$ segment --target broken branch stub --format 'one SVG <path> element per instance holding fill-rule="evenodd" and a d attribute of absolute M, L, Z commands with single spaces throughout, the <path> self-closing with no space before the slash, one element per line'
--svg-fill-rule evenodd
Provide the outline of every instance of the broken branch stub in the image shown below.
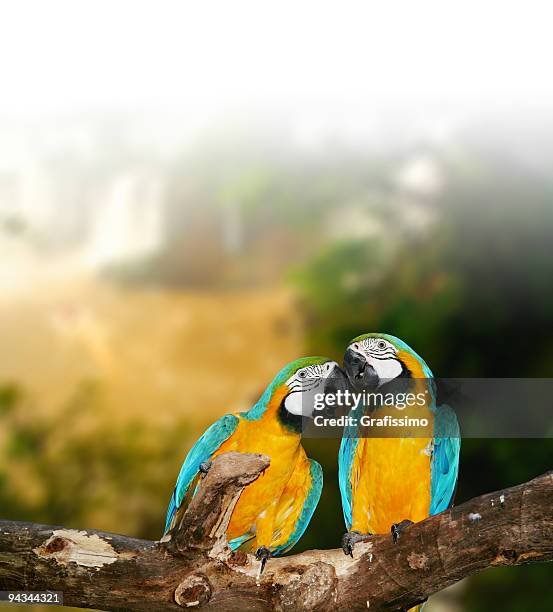
<path fill-rule="evenodd" d="M 191 549 L 210 550 L 224 538 L 234 508 L 244 488 L 257 479 L 270 464 L 270 458 L 260 454 L 245 454 L 237 452 L 228 452 L 214 458 L 207 473 L 202 479 L 196 493 L 192 499 L 181 520 L 171 534 L 172 541 L 177 550 L 183 551 Z"/>

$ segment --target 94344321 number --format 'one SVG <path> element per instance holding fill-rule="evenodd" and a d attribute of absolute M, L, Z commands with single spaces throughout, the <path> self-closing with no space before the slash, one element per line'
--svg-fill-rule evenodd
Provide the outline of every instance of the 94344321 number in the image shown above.
<path fill-rule="evenodd" d="M 63 605 L 63 593 L 58 591 L 0 591 L 0 603 L 15 604 L 31 604 L 54 605 Z"/>

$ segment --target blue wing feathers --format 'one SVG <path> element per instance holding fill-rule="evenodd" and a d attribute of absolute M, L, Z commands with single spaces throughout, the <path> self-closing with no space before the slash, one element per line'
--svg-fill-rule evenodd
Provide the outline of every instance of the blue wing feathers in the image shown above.
<path fill-rule="evenodd" d="M 352 520 L 352 473 L 351 475 L 352 466 L 358 441 L 358 438 L 352 437 L 352 431 L 345 431 L 344 436 L 341 442 L 339 453 L 339 485 L 345 524 L 348 530 L 351 528 Z"/>
<path fill-rule="evenodd" d="M 181 468 L 168 509 L 166 521 L 165 532 L 169 529 L 174 516 L 182 501 L 191 483 L 197 474 L 201 463 L 208 461 L 221 445 L 225 441 L 230 437 L 237 427 L 239 420 L 237 416 L 231 414 L 227 414 L 211 425 L 198 440 L 189 452 Z"/>
<path fill-rule="evenodd" d="M 433 454 L 431 466 L 431 499 L 430 514 L 434 515 L 448 508 L 452 503 L 458 476 L 459 460 L 461 439 L 459 425 L 454 411 L 448 406 L 441 406 L 436 410 L 435 419 L 435 433 Z"/>

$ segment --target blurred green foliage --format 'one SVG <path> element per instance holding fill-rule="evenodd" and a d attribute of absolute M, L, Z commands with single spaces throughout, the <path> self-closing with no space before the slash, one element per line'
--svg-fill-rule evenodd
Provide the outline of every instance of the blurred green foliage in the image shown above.
<path fill-rule="evenodd" d="M 6 385 L 0 389 L 0 428 L 3 435 L 0 466 L 0 509 L 2 518 L 76 527 L 93 526 L 98 529 L 122 532 L 145 538 L 158 539 L 164 528 L 163 511 L 168 503 L 182 450 L 182 443 L 189 435 L 186 423 L 167 426 L 157 426 L 137 420 L 117 425 L 102 413 L 102 391 L 95 383 L 83 383 L 71 401 L 53 417 L 42 416 L 15 385 Z"/>
<path fill-rule="evenodd" d="M 366 213 L 380 220 L 382 229 L 372 237 L 327 245 L 295 274 L 295 284 L 301 296 L 310 335 L 309 349 L 339 353 L 350 339 L 362 331 L 376 330 L 392 332 L 417 348 L 442 376 L 549 376 L 553 370 L 553 330 L 551 323 L 553 308 L 553 259 L 551 255 L 551 238 L 553 234 L 553 182 L 544 180 L 539 186 L 535 177 L 521 176 L 502 165 L 481 167 L 478 177 L 467 181 L 460 165 L 451 161 L 448 169 L 449 185 L 438 200 L 428 204 L 437 215 L 423 236 L 410 236 L 399 218 L 395 223 L 389 210 L 381 211 L 368 207 Z"/>

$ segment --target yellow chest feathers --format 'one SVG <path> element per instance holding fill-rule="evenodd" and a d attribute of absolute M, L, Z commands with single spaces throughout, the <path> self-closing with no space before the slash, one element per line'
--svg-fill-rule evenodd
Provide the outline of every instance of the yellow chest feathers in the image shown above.
<path fill-rule="evenodd" d="M 398 523 L 405 519 L 416 522 L 428 517 L 430 506 L 430 467 L 432 438 L 367 438 L 359 440 L 352 469 L 352 490 L 353 494 L 352 529 L 365 533 L 389 533 L 392 523 Z"/>
<path fill-rule="evenodd" d="M 280 423 L 274 414 L 265 414 L 259 420 L 249 421 L 241 417 L 235 433 L 218 449 L 215 455 L 231 451 L 247 453 L 260 453 L 269 456 L 272 462 L 262 475 L 242 492 L 232 516 L 228 531 L 229 539 L 241 535 L 250 529 L 264 512 L 277 504 L 294 470 L 301 469 L 309 470 L 309 464 L 302 446 L 300 435 L 289 430 Z"/>

